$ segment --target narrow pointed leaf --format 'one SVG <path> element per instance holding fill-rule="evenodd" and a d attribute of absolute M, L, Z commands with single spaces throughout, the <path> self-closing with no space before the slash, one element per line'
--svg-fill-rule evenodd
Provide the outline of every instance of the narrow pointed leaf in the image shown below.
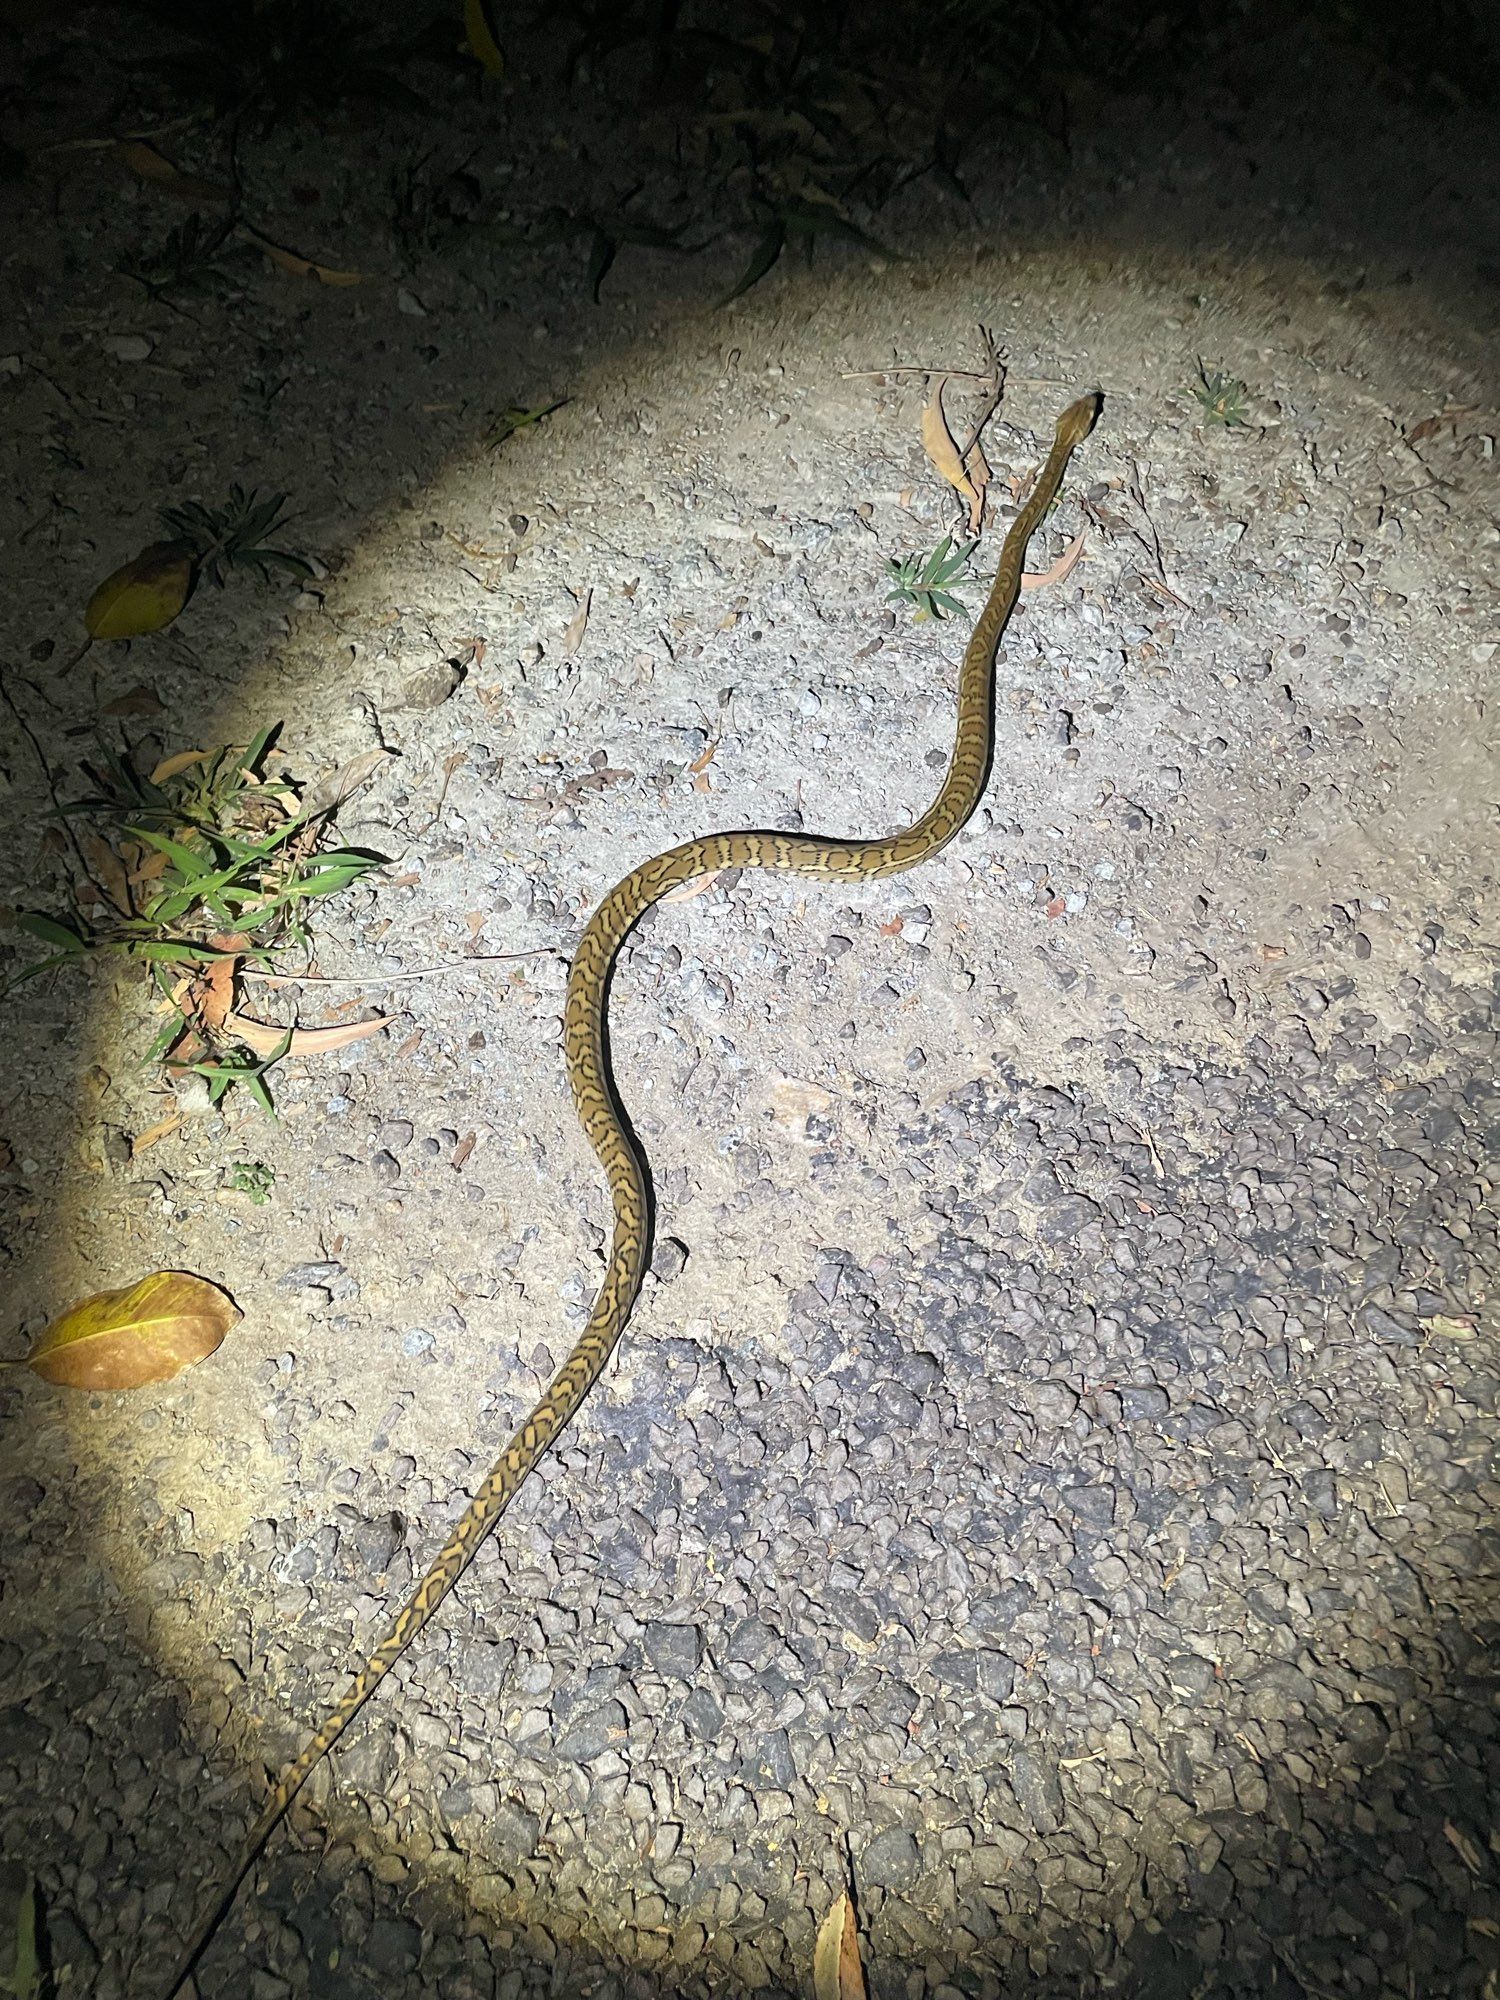
<path fill-rule="evenodd" d="M 600 290 L 605 277 L 614 263 L 618 248 L 618 240 L 603 230 L 596 230 L 593 237 L 589 259 L 587 279 L 591 296 L 596 305 L 600 300 Z"/>
<path fill-rule="evenodd" d="M 739 280 L 720 302 L 724 306 L 744 294 L 763 278 L 777 262 L 785 243 L 786 227 L 780 217 L 771 220 L 764 229 Z"/>
<path fill-rule="evenodd" d="M 489 75 L 500 79 L 505 73 L 504 58 L 490 24 L 490 11 L 485 0 L 464 0 L 463 13 L 465 36 L 471 52 Z"/>
<path fill-rule="evenodd" d="M 860 1955 L 856 1922 L 850 1896 L 846 1891 L 836 1899 L 819 1929 L 814 1951 L 813 1978 L 815 2000 L 867 2000 Z"/>

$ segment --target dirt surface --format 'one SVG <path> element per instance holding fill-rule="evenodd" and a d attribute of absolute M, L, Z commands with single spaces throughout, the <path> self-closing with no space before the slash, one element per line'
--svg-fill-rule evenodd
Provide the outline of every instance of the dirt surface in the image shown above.
<path fill-rule="evenodd" d="M 887 565 L 961 525 L 919 442 L 920 366 L 978 368 L 982 322 L 1010 361 L 971 607 L 1062 405 L 1097 382 L 1106 404 L 1029 566 L 1084 548 L 1065 580 L 1027 592 L 1000 661 L 991 790 L 966 834 L 921 873 L 851 892 L 747 874 L 661 910 L 625 952 L 613 1002 L 613 1061 L 655 1175 L 657 1268 L 610 1374 L 438 1620 L 306 1794 L 202 1966 L 204 1994 L 804 1992 L 816 1922 L 852 1866 L 877 1994 L 1494 1994 L 1500 1970 L 1493 1822 L 1495 1283 L 1497 400 L 1496 184 L 1478 116 L 1387 103 L 1297 49 L 1287 94 L 1245 118 L 1210 90 L 1163 104 L 1080 93 L 1069 155 L 1018 131 L 966 164 L 967 205 L 928 176 L 881 209 L 876 250 L 823 240 L 726 307 L 745 239 L 686 258 L 626 245 L 593 304 L 578 244 L 524 253 L 391 196 L 432 123 L 281 127 L 241 152 L 247 214 L 363 284 L 322 287 L 252 255 L 204 298 L 155 301 L 111 272 L 182 210 L 103 151 L 36 152 L 8 225 L 3 516 L 6 683 L 67 794 L 93 728 L 161 755 L 282 722 L 287 769 L 309 781 L 378 746 L 394 754 L 339 822 L 390 866 L 317 914 L 316 984 L 247 990 L 264 1020 L 392 1017 L 383 1037 L 274 1073 L 278 1122 L 141 1064 L 160 1021 L 135 967 L 109 963 L 24 986 L 6 1001 L 7 1353 L 80 1293 L 181 1266 L 229 1287 L 246 1317 L 210 1364 L 134 1397 L 78 1397 L 6 1375 L 0 1842 L 41 1880 L 58 1993 L 143 1994 L 251 1816 L 262 1769 L 295 1750 L 565 1353 L 602 1271 L 605 1201 L 565 1090 L 557 1016 L 579 919 L 630 864 L 692 833 L 745 824 L 876 834 L 921 811 L 945 763 L 965 621 L 922 625 L 886 602 Z M 156 536 L 158 507 L 240 482 L 287 493 L 315 579 L 201 591 L 175 627 L 56 674 L 98 578 Z M 565 174 L 628 168 L 531 50 L 503 86 L 435 67 L 442 201 L 526 213 Z M 5 745 L 10 903 L 58 909 L 65 879 L 30 743 Z M 1192 392 L 1201 364 L 1246 384 L 1246 423 L 1215 428 Z M 495 411 L 566 402 L 492 450 Z M 233 1188 L 238 1162 L 272 1170 L 266 1203 Z"/>

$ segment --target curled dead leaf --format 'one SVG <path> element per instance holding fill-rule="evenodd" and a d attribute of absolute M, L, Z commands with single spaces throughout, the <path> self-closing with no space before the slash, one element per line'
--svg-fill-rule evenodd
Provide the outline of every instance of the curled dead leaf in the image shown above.
<path fill-rule="evenodd" d="M 679 887 L 662 896 L 659 900 L 664 905 L 692 900 L 704 894 L 717 883 L 724 870 L 716 869 L 690 879 Z"/>
<path fill-rule="evenodd" d="M 562 642 L 562 656 L 569 659 L 578 651 L 586 632 L 591 607 L 592 589 L 585 592 L 578 610 L 565 629 Z"/>
<path fill-rule="evenodd" d="M 330 287 L 350 287 L 365 282 L 366 274 L 360 271 L 340 269 L 324 266 L 278 244 L 250 223 L 238 224 L 237 233 L 260 249 L 277 266 L 293 275 L 311 278 Z"/>
<path fill-rule="evenodd" d="M 357 756 L 316 781 L 300 801 L 303 818 L 312 818 L 335 810 L 370 783 L 384 765 L 394 759 L 395 753 L 384 748 L 376 748 Z"/>
<path fill-rule="evenodd" d="M 222 1288 L 187 1272 L 159 1271 L 125 1288 L 103 1291 L 80 1302 L 51 1323 L 32 1348 L 26 1364 L 41 1378 L 62 1386 L 97 1391 L 119 1391 L 167 1380 L 213 1353 L 242 1314 Z"/>
<path fill-rule="evenodd" d="M 1083 552 L 1085 532 L 1081 530 L 1070 542 L 1060 557 L 1045 572 L 1024 572 L 1021 579 L 1022 591 L 1030 591 L 1059 583 L 1067 577 Z"/>
<path fill-rule="evenodd" d="M 977 532 L 975 524 L 982 507 L 982 495 L 971 478 L 948 426 L 942 399 L 947 376 L 939 376 L 934 379 L 921 419 L 921 434 L 924 450 L 936 470 L 964 499 L 970 510 L 971 532 Z"/>
<path fill-rule="evenodd" d="M 820 1926 L 814 1950 L 813 1979 L 815 2000 L 866 2000 L 866 1989 L 861 1962 L 856 1921 L 851 1897 L 846 1890 L 837 1898 Z"/>
<path fill-rule="evenodd" d="M 240 960 L 240 954 L 227 952 L 222 956 L 210 961 L 204 971 L 197 998 L 196 1011 L 198 1020 L 213 1033 L 222 1031 L 233 1009 L 236 981 Z"/>
<path fill-rule="evenodd" d="M 194 569 L 190 547 L 177 540 L 151 544 L 106 578 L 93 593 L 85 610 L 85 627 L 92 640 L 127 640 L 162 629 L 179 615 L 191 591 Z"/>

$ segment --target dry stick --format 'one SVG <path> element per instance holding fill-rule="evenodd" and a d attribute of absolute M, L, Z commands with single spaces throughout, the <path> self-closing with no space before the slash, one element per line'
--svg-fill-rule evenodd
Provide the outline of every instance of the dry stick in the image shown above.
<path fill-rule="evenodd" d="M 969 437 L 959 450 L 960 464 L 966 467 L 970 455 L 978 442 L 981 433 L 999 406 L 1004 394 L 1007 381 L 1007 367 L 996 350 L 991 336 L 981 327 L 981 333 L 985 340 L 991 365 L 988 376 L 977 378 L 988 383 L 988 392 L 972 424 Z"/>
<path fill-rule="evenodd" d="M 329 975 L 273 972 L 243 967 L 239 976 L 244 979 L 272 984 L 377 985 L 413 980 L 444 974 L 480 963 L 507 962 L 562 955 L 562 946 L 494 954 L 471 954 L 453 961 L 417 968 L 366 974 Z"/>
<path fill-rule="evenodd" d="M 905 364 L 864 371 L 843 371 L 839 380 L 876 379 L 889 375 L 908 374 L 928 376 L 943 375 L 953 379 L 986 383 L 993 379 L 991 372 L 969 371 L 945 367 Z M 1022 386 L 1066 387 L 1065 383 L 1053 378 L 1026 377 L 1008 374 L 1007 381 Z"/>

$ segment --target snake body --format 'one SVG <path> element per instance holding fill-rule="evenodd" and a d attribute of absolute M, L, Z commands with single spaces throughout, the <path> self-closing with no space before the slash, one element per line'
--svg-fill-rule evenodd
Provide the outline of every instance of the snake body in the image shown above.
<path fill-rule="evenodd" d="M 619 948 L 642 916 L 674 888 L 717 869 L 756 867 L 825 878 L 873 879 L 901 873 L 933 857 L 954 838 L 974 812 L 986 783 L 992 752 L 992 681 L 999 643 L 1018 599 L 1026 545 L 1058 494 L 1069 460 L 1095 423 L 1102 400 L 1096 391 L 1075 401 L 1059 418 L 1048 457 L 1005 538 L 994 583 L 966 648 L 960 671 L 954 748 L 944 782 L 929 809 L 906 830 L 874 840 L 808 837 L 770 831 L 725 831 L 685 842 L 637 866 L 604 897 L 587 922 L 571 964 L 562 1029 L 567 1072 L 579 1120 L 607 1178 L 615 1222 L 608 1266 L 587 1324 L 553 1381 L 491 1469 L 412 1593 L 319 1728 L 282 1772 L 241 1848 L 230 1876 L 220 1885 L 181 1955 L 165 2000 L 173 2000 L 292 1799 L 454 1587 L 489 1532 L 596 1383 L 629 1318 L 648 1263 L 650 1207 L 645 1162 L 631 1135 L 610 1075 L 605 1043 L 608 989 Z"/>

